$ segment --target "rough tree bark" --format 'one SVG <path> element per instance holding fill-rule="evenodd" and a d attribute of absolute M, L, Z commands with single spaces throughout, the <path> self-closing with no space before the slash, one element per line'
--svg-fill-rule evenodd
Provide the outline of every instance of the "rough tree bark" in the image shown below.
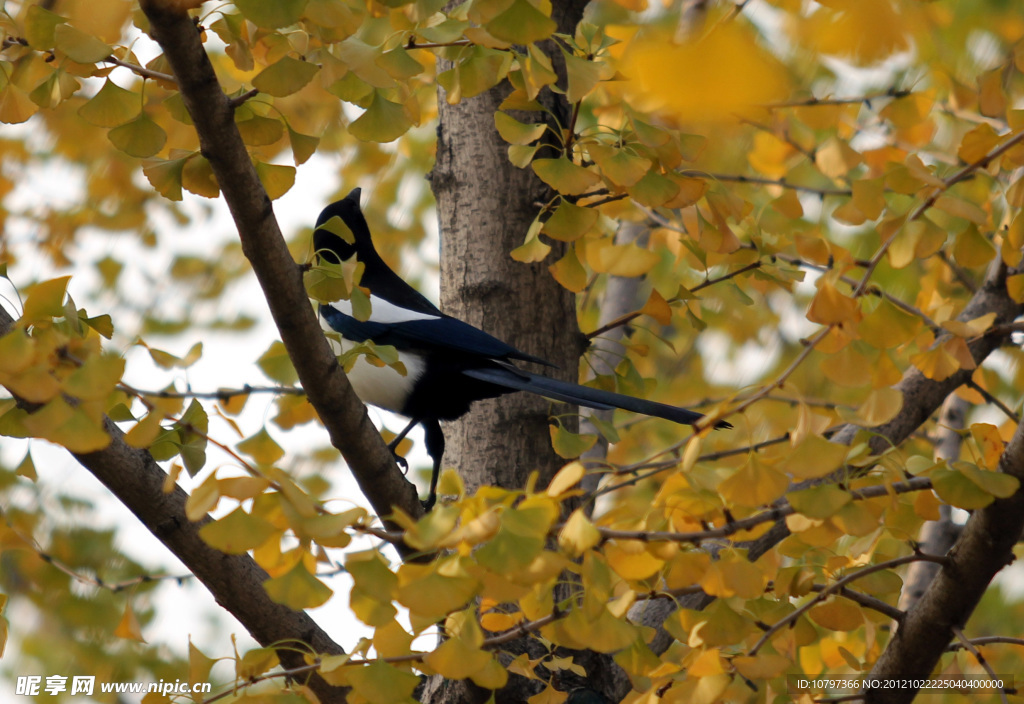
<path fill-rule="evenodd" d="M 547 271 L 547 263 L 527 265 L 512 260 L 508 253 L 521 243 L 537 211 L 537 203 L 549 200 L 552 192 L 528 169 L 519 169 L 508 162 L 507 145 L 496 132 L 493 115 L 510 90 L 507 82 L 485 93 L 451 106 L 439 87 L 438 157 L 430 179 L 437 200 L 441 237 L 441 302 L 444 310 L 558 366 L 544 373 L 577 382 L 579 358 L 587 343 L 577 327 L 575 296 L 561 287 Z M 548 427 L 553 408 L 549 401 L 527 394 L 514 394 L 497 400 L 475 403 L 472 414 L 446 426 L 446 464 L 457 466 L 469 492 L 486 483 L 514 489 L 523 487 L 532 471 L 538 471 L 543 486 L 565 462 L 552 452 Z M 469 683 L 432 680 L 424 694 L 424 702 L 483 702 L 491 695 Z M 561 32 L 573 34 L 587 3 L 581 0 L 553 4 L 552 16 Z M 594 678 L 591 686 L 600 691 L 601 678 L 618 669 L 609 658 L 592 653 L 578 653 L 577 658 Z M 521 702 L 541 690 L 537 683 L 513 676 L 505 689 L 497 693 L 497 702 Z M 562 97 L 544 91 L 539 99 L 559 118 L 557 128 L 567 127 L 571 109 Z M 563 82 L 564 74 L 560 52 L 550 41 L 545 48 Z M 517 114 L 524 122 L 550 118 L 542 114 Z M 518 652 L 530 647 L 529 639 L 510 645 L 509 650 Z M 565 246 L 555 241 L 550 260 L 560 257 Z M 554 413 L 573 413 L 577 409 L 554 407 Z M 451 67 L 442 59 L 438 71 Z M 566 427 L 576 428 L 574 419 Z"/>
<path fill-rule="evenodd" d="M 545 359 L 558 366 L 545 372 L 576 382 L 579 356 L 585 344 L 576 324 L 575 298 L 552 278 L 545 263 L 527 265 L 512 260 L 508 252 L 520 245 L 537 211 L 536 202 L 549 200 L 551 192 L 529 169 L 518 169 L 507 160 L 507 144 L 497 134 L 493 115 L 511 89 L 506 82 L 483 94 L 449 106 L 440 87 L 437 161 L 430 178 L 437 202 L 441 237 L 441 300 L 444 311 L 473 324 L 526 352 Z M 530 394 L 517 394 L 475 404 L 469 416 L 446 425 L 446 463 L 458 467 L 470 493 L 485 483 L 520 489 L 531 471 L 540 471 L 543 481 L 562 465 L 551 449 L 548 427 L 551 403 Z M 575 1 L 553 7 L 561 31 L 572 33 L 586 3 Z M 547 100 L 564 127 L 570 116 L 565 100 Z M 552 258 L 559 257 L 563 244 L 554 243 Z M 437 71 L 447 70 L 451 64 L 441 59 Z M 536 120 L 544 115 L 523 115 L 527 119 Z M 548 51 L 557 66 L 557 51 Z"/>
<path fill-rule="evenodd" d="M 960 396 L 952 395 L 943 403 L 938 424 L 937 440 L 934 454 L 937 461 L 954 461 L 959 459 L 963 440 L 961 432 L 966 426 L 966 416 L 969 409 L 969 403 Z M 921 529 L 918 542 L 922 552 L 934 555 L 946 555 L 962 532 L 962 527 L 952 521 L 952 507 L 944 504 L 940 506 L 940 520 L 927 522 Z M 932 562 L 917 562 L 909 565 L 898 605 L 901 610 L 908 610 L 921 598 L 941 568 L 939 564 Z"/>

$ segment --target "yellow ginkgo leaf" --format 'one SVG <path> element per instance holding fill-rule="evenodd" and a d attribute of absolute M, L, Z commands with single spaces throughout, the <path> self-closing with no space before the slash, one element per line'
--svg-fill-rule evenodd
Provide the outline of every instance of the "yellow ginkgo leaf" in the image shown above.
<path fill-rule="evenodd" d="M 922 326 L 922 320 L 904 311 L 886 299 L 882 299 L 874 310 L 863 317 L 858 326 L 858 331 L 862 339 L 869 344 L 879 349 L 890 349 L 904 344 L 912 339 L 918 333 Z"/>
<path fill-rule="evenodd" d="M 741 468 L 719 484 L 718 491 L 728 502 L 743 506 L 755 507 L 769 504 L 783 495 L 789 483 L 788 478 L 780 472 L 755 460 L 753 454 Z"/>
<path fill-rule="evenodd" d="M 828 277 L 822 277 L 818 283 L 818 290 L 811 303 L 806 316 L 808 320 L 822 324 L 838 324 L 855 321 L 859 311 L 859 306 L 856 300 L 840 292 Z"/>
<path fill-rule="evenodd" d="M 574 163 L 563 157 L 555 159 L 537 159 L 532 162 L 532 168 L 541 180 L 559 192 L 568 195 L 577 195 L 586 191 L 596 184 L 600 179 L 597 173 Z"/>
<path fill-rule="evenodd" d="M 729 120 L 753 107 L 780 100 L 786 95 L 788 80 L 786 71 L 775 58 L 761 47 L 753 34 L 741 23 L 723 23 L 715 26 L 713 30 L 695 40 L 678 42 L 671 32 L 660 30 L 637 34 L 628 44 L 623 57 L 622 72 L 629 80 L 625 87 L 627 95 L 641 109 L 663 110 L 682 122 Z M 668 66 L 702 66 L 700 71 L 665 71 Z"/>
<path fill-rule="evenodd" d="M 659 571 L 663 567 L 664 562 L 650 553 L 644 544 L 637 541 L 611 541 L 605 547 L 605 556 L 610 567 L 625 580 L 641 580 L 650 577 Z"/>
<path fill-rule="evenodd" d="M 928 350 L 911 356 L 910 361 L 915 366 L 927 377 L 935 381 L 942 381 L 958 371 L 960 366 L 955 357 L 950 354 L 944 345 L 937 345 Z"/>
<path fill-rule="evenodd" d="M 811 608 L 808 615 L 811 619 L 824 628 L 834 631 L 852 631 L 864 624 L 864 615 L 858 605 L 845 599 L 835 597 Z"/>
<path fill-rule="evenodd" d="M 557 262 L 549 267 L 551 274 L 564 288 L 578 294 L 586 288 L 588 281 L 587 273 L 579 261 L 574 248 L 570 246 L 563 257 Z"/>
<path fill-rule="evenodd" d="M 806 43 L 821 53 L 841 56 L 862 65 L 873 64 L 909 47 L 907 16 L 899 13 L 891 0 L 830 0 L 815 6 L 815 11 L 803 22 L 800 35 Z"/>
<path fill-rule="evenodd" d="M 301 560 L 288 572 L 283 575 L 272 578 L 264 582 L 264 587 L 272 600 L 296 610 L 300 610 L 317 607 L 327 602 L 333 594 L 333 590 L 310 573 L 305 564 Z"/>
<path fill-rule="evenodd" d="M 473 646 L 461 638 L 448 638 L 438 648 L 424 657 L 424 663 L 437 673 L 447 678 L 455 680 L 467 678 L 483 669 L 491 659 L 491 655 L 485 651 Z"/>
<path fill-rule="evenodd" d="M 559 533 L 558 542 L 560 548 L 575 557 L 597 545 L 601 539 L 600 533 L 589 520 L 581 509 L 577 509 L 572 513 Z"/>
<path fill-rule="evenodd" d="M 9 81 L 0 92 L 0 122 L 8 124 L 19 124 L 25 122 L 38 111 L 39 107 L 24 90 Z"/>
<path fill-rule="evenodd" d="M 557 498 L 577 484 L 584 476 L 586 471 L 584 466 L 581 462 L 575 461 L 567 464 L 553 477 L 547 488 L 546 493 L 550 496 Z"/>
<path fill-rule="evenodd" d="M 122 618 L 114 630 L 114 635 L 120 638 L 132 640 L 142 643 L 147 643 L 141 632 L 141 628 L 130 601 L 126 603 Z"/>
<path fill-rule="evenodd" d="M 843 445 L 831 442 L 817 435 L 809 435 L 787 455 L 780 464 L 779 469 L 792 475 L 798 479 L 808 479 L 826 476 L 839 467 L 845 459 L 848 448 Z"/>
<path fill-rule="evenodd" d="M 567 200 L 563 199 L 551 217 L 543 223 L 542 232 L 557 240 L 564 241 L 572 241 L 578 239 L 590 231 L 597 222 L 600 213 L 595 209 L 579 206 Z"/>
<path fill-rule="evenodd" d="M 403 105 L 394 102 L 384 97 L 380 90 L 375 90 L 369 105 L 363 114 L 349 125 L 349 133 L 358 139 L 363 141 L 384 143 L 393 141 L 402 135 L 412 126 L 413 122 Z"/>

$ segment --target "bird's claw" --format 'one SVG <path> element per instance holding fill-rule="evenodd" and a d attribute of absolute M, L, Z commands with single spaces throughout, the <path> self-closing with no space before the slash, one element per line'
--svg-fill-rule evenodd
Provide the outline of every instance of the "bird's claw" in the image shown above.
<path fill-rule="evenodd" d="M 403 475 L 407 474 L 409 468 L 408 461 L 402 456 L 393 450 L 392 451 L 392 455 L 397 465 L 401 468 Z"/>

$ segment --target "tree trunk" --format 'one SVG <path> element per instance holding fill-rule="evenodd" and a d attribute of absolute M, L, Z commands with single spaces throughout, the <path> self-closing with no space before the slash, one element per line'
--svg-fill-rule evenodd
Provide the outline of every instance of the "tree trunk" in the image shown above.
<path fill-rule="evenodd" d="M 508 161 L 507 146 L 495 129 L 494 114 L 511 89 L 507 82 L 479 96 L 450 106 L 440 87 L 437 159 L 430 181 L 437 201 L 441 244 L 441 308 L 528 353 L 549 361 L 557 367 L 536 371 L 577 383 L 579 358 L 587 342 L 578 329 L 574 294 L 561 287 L 546 269 L 564 253 L 565 244 L 553 241 L 548 261 L 526 265 L 512 259 L 509 253 L 523 242 L 537 211 L 537 203 L 549 200 L 553 193 L 529 168 L 519 169 Z M 475 404 L 470 414 L 445 426 L 446 442 L 445 465 L 457 467 L 470 494 L 485 483 L 512 489 L 523 488 L 532 472 L 538 471 L 542 487 L 565 462 L 551 450 L 549 416 L 577 411 L 530 394 L 518 393 Z M 422 693 L 423 702 L 484 702 L 491 694 L 468 681 L 454 682 L 434 678 Z M 514 676 L 496 696 L 496 702 L 520 703 L 543 689 L 544 683 Z M 563 97 L 544 91 L 539 99 L 558 116 L 558 126 L 546 113 L 517 114 L 517 120 L 549 120 L 557 129 L 568 126 L 570 110 Z M 586 2 L 574 1 L 554 4 L 553 13 L 559 32 L 574 33 Z M 564 82 L 561 52 L 549 41 L 546 49 Z M 528 638 L 509 644 L 507 650 L 520 653 L 539 642 Z M 444 71 L 452 65 L 441 59 L 437 70 Z M 576 431 L 576 419 L 563 424 Z"/>
<path fill-rule="evenodd" d="M 510 251 L 522 244 L 537 211 L 536 202 L 549 200 L 551 192 L 530 168 L 520 169 L 508 162 L 507 145 L 495 130 L 494 113 L 512 88 L 505 82 L 483 94 L 450 106 L 440 87 L 437 161 L 430 179 L 437 202 L 441 241 L 441 303 L 444 311 L 479 327 L 523 351 L 544 358 L 558 367 L 544 372 L 568 381 L 578 381 L 578 360 L 586 344 L 577 326 L 575 297 L 556 282 L 546 268 L 563 253 L 565 244 L 554 242 L 549 261 L 525 265 L 510 258 Z M 458 467 L 470 493 L 483 484 L 521 489 L 532 471 L 539 471 L 543 483 L 564 463 L 551 450 L 548 426 L 553 404 L 536 396 L 519 393 L 475 404 L 469 415 L 444 427 L 447 443 L 445 465 Z M 553 5 L 553 16 L 560 32 L 573 33 L 586 3 L 575 0 Z M 541 97 L 559 118 L 562 128 L 568 124 L 569 110 L 563 96 L 553 96 L 545 90 Z M 551 41 L 546 49 L 561 74 L 562 57 Z M 437 70 L 444 71 L 452 65 L 441 59 Z M 525 119 L 552 119 L 538 112 Z"/>

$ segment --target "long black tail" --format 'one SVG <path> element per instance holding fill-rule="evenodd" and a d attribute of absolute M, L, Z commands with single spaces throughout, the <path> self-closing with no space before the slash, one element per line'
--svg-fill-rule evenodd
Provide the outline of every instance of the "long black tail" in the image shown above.
<path fill-rule="evenodd" d="M 616 408 L 665 419 L 678 423 L 692 425 L 704 417 L 702 414 L 686 409 L 624 395 L 560 381 L 509 366 L 495 368 L 485 368 L 466 370 L 462 373 L 476 379 L 512 389 L 527 391 L 552 399 L 600 410 Z M 722 421 L 717 424 L 716 428 L 732 428 L 731 424 Z"/>

